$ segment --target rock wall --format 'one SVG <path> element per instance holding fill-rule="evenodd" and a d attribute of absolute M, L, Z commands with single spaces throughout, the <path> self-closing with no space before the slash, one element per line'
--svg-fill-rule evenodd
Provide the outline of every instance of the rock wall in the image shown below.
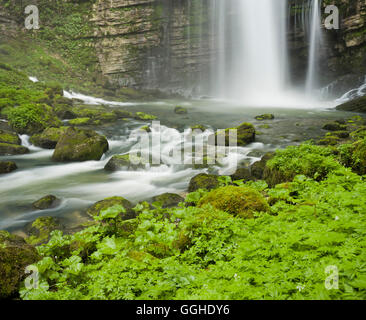
<path fill-rule="evenodd" d="M 195 88 L 200 81 L 200 76 L 207 73 L 210 56 L 209 47 L 211 36 L 207 31 L 208 27 L 207 9 L 209 0 L 204 1 L 170 0 L 114 0 L 108 1 L 98 0 L 93 7 L 93 15 L 92 22 L 96 25 L 94 34 L 97 53 L 104 74 L 112 80 L 122 86 L 129 86 L 149 88 L 165 87 L 176 91 L 182 88 Z"/>

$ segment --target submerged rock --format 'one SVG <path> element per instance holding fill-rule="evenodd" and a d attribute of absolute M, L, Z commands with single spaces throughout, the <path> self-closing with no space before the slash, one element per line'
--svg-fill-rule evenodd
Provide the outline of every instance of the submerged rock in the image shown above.
<path fill-rule="evenodd" d="M 201 173 L 195 176 L 191 179 L 189 183 L 188 192 L 193 192 L 199 190 L 197 189 L 202 189 L 211 190 L 219 187 L 219 183 L 218 176 L 214 175 Z"/>
<path fill-rule="evenodd" d="M 42 148 L 49 149 L 54 149 L 56 146 L 62 134 L 64 134 L 68 128 L 69 127 L 64 127 L 56 128 L 53 127 L 45 129 L 41 134 L 39 134 L 34 135 L 30 138 L 30 142 L 34 145 Z"/>
<path fill-rule="evenodd" d="M 20 145 L 4 143 L 0 143 L 0 156 L 7 155 L 17 155 L 29 153 L 29 149 L 25 147 Z"/>
<path fill-rule="evenodd" d="M 175 113 L 181 115 L 187 114 L 188 113 L 187 109 L 180 106 L 176 106 L 174 110 Z"/>
<path fill-rule="evenodd" d="M 135 117 L 135 119 L 140 120 L 146 121 L 147 120 L 153 120 L 157 119 L 157 117 L 153 115 L 147 114 L 143 112 L 136 112 Z"/>
<path fill-rule="evenodd" d="M 11 161 L 0 161 L 0 174 L 10 173 L 11 172 L 17 169 L 17 166 L 15 162 Z"/>
<path fill-rule="evenodd" d="M 64 228 L 60 223 L 60 221 L 56 218 L 47 216 L 45 217 L 40 217 L 35 220 L 29 224 L 26 228 L 27 234 L 28 232 L 29 237 L 25 239 L 27 243 L 34 245 L 39 245 L 48 242 L 50 237 L 50 233 L 55 230 L 63 230 Z"/>
<path fill-rule="evenodd" d="M 60 199 L 59 199 L 53 195 L 48 195 L 32 203 L 32 206 L 36 209 L 43 210 L 56 207 L 59 205 L 60 201 Z"/>
<path fill-rule="evenodd" d="M 53 154 L 52 159 L 56 161 L 78 161 L 99 160 L 105 152 L 109 150 L 109 145 L 107 139 L 103 136 L 102 136 L 91 130 L 86 130 L 78 129 L 70 127 L 62 134 L 56 146 L 55 150 Z"/>
<path fill-rule="evenodd" d="M 257 191 L 253 189 L 245 187 L 227 186 L 225 187 L 221 187 L 217 189 L 212 191 L 206 195 L 199 201 L 198 206 L 203 207 L 208 204 L 212 205 L 215 208 L 240 217 L 245 218 L 253 218 L 255 212 L 269 212 L 269 206 L 267 202 L 263 196 Z"/>
<path fill-rule="evenodd" d="M 93 205 L 87 210 L 87 214 L 93 217 L 99 215 L 101 211 L 102 211 L 116 205 L 120 205 L 127 211 L 125 212 L 120 214 L 123 220 L 127 220 L 136 218 L 136 214 L 134 210 L 132 210 L 133 206 L 131 202 L 126 199 L 122 197 L 115 196 L 115 197 L 106 198 L 106 199 L 97 202 Z"/>
<path fill-rule="evenodd" d="M 146 168 L 142 158 L 134 156 L 130 154 L 126 154 L 124 155 L 114 155 L 108 162 L 105 166 L 104 169 L 108 171 L 130 170 L 134 170 Z"/>
<path fill-rule="evenodd" d="M 8 299 L 17 297 L 20 284 L 26 277 L 25 268 L 30 265 L 40 260 L 40 257 L 34 247 L 26 243 L 25 240 L 18 236 L 12 235 L 5 231 L 0 231 L 0 299 Z"/>
<path fill-rule="evenodd" d="M 153 202 L 159 202 L 162 204 L 162 208 L 168 208 L 177 206 L 179 203 L 184 201 L 184 198 L 177 194 L 171 193 L 166 193 L 159 195 L 152 198 Z"/>
<path fill-rule="evenodd" d="M 276 117 L 272 114 L 262 114 L 264 115 L 259 115 L 254 118 L 259 121 L 269 120 L 272 120 Z"/>

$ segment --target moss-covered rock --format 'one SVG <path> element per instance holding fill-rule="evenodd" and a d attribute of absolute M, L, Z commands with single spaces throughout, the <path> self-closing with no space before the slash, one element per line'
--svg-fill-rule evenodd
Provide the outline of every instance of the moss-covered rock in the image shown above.
<path fill-rule="evenodd" d="M 147 125 L 142 127 L 139 129 L 148 133 L 151 133 L 151 128 Z"/>
<path fill-rule="evenodd" d="M 35 220 L 25 227 L 28 234 L 28 237 L 25 239 L 28 244 L 35 245 L 39 245 L 48 242 L 50 237 L 50 233 L 55 230 L 63 230 L 64 228 L 58 219 L 53 217 L 45 216 L 47 217 L 40 217 Z"/>
<path fill-rule="evenodd" d="M 131 118 L 133 118 L 134 117 L 132 113 L 129 111 L 121 109 L 117 109 L 114 111 L 118 119 Z"/>
<path fill-rule="evenodd" d="M 40 260 L 37 250 L 32 246 L 28 244 L 20 237 L 12 235 L 5 231 L 0 231 L 0 299 L 8 299 L 17 297 L 20 284 L 26 277 L 25 268 L 30 265 Z"/>
<path fill-rule="evenodd" d="M 0 156 L 7 155 L 19 155 L 29 153 L 29 149 L 23 146 L 19 145 L 3 143 L 0 143 Z"/>
<path fill-rule="evenodd" d="M 75 118 L 69 121 L 69 124 L 73 126 L 79 126 L 88 125 L 93 123 L 93 121 L 92 119 L 88 117 L 83 117 L 85 118 Z"/>
<path fill-rule="evenodd" d="M 260 161 L 258 161 L 253 164 L 252 165 L 250 170 L 253 177 L 260 180 L 261 179 L 263 178 L 263 174 L 266 166 L 267 161 L 274 157 L 276 153 L 270 152 L 268 153 L 267 153 L 262 157 Z"/>
<path fill-rule="evenodd" d="M 346 139 L 349 138 L 350 134 L 348 131 L 344 130 L 340 131 L 336 131 L 332 132 L 332 135 L 342 139 Z"/>
<path fill-rule="evenodd" d="M 19 137 L 16 133 L 0 129 L 0 143 L 4 143 L 11 144 L 20 145 L 21 143 L 21 141 Z"/>
<path fill-rule="evenodd" d="M 201 130 L 203 133 L 206 129 L 207 131 L 207 127 L 203 125 L 199 124 L 195 125 L 190 127 L 192 131 L 197 130 Z"/>
<path fill-rule="evenodd" d="M 215 135 L 215 140 L 216 146 L 218 143 L 218 135 L 224 135 L 225 137 L 225 145 L 228 146 L 230 141 L 234 142 L 234 136 L 231 136 L 231 131 L 229 130 L 238 130 L 236 131 L 237 145 L 240 146 L 245 146 L 255 141 L 255 133 L 256 135 L 255 129 L 253 125 L 249 123 L 243 123 L 239 126 L 234 128 L 230 128 L 226 129 L 223 131 L 218 131 Z"/>
<path fill-rule="evenodd" d="M 364 96 L 347 102 L 336 107 L 337 110 L 365 113 L 366 111 L 366 96 Z"/>
<path fill-rule="evenodd" d="M 231 174 L 231 177 L 232 181 L 241 180 L 247 181 L 254 180 L 254 178 L 251 173 L 251 170 L 248 168 L 244 168 L 238 168 L 232 176 Z"/>
<path fill-rule="evenodd" d="M 181 115 L 187 114 L 188 112 L 189 111 L 185 108 L 180 106 L 176 106 L 174 110 L 175 113 Z"/>
<path fill-rule="evenodd" d="M 259 115 L 254 118 L 259 121 L 269 120 L 272 120 L 276 117 L 272 114 L 262 114 L 264 115 Z"/>
<path fill-rule="evenodd" d="M 199 190 L 197 189 L 202 189 L 211 190 L 219 187 L 219 183 L 218 176 L 201 173 L 195 176 L 191 179 L 189 183 L 188 192 L 193 192 Z"/>
<path fill-rule="evenodd" d="M 68 127 L 64 127 L 56 128 L 51 127 L 46 129 L 40 134 L 33 135 L 30 139 L 30 142 L 34 145 L 42 148 L 49 149 L 54 149 L 56 146 L 62 134 L 66 132 L 67 128 Z"/>
<path fill-rule="evenodd" d="M 145 164 L 143 159 L 134 155 L 130 154 L 126 154 L 124 155 L 114 155 L 108 162 L 105 166 L 104 169 L 108 171 L 130 170 L 136 170 L 145 168 Z"/>
<path fill-rule="evenodd" d="M 59 118 L 63 120 L 68 119 L 73 119 L 77 118 L 77 116 L 70 106 L 62 104 L 63 105 L 58 105 L 54 107 L 54 110 L 56 114 Z"/>
<path fill-rule="evenodd" d="M 331 131 L 343 131 L 346 127 L 346 126 L 334 121 L 335 122 L 330 122 L 325 124 L 323 127 L 324 130 Z"/>
<path fill-rule="evenodd" d="M 143 112 L 136 112 L 135 117 L 135 119 L 145 121 L 149 120 L 153 120 L 157 119 L 157 117 L 153 115 L 147 114 Z"/>
<path fill-rule="evenodd" d="M 55 150 L 53 154 L 52 159 L 56 161 L 76 161 L 99 160 L 105 152 L 109 149 L 109 145 L 107 139 L 103 136 L 102 136 L 91 130 L 85 130 L 73 128 L 70 127 L 62 134 L 56 146 Z"/>
<path fill-rule="evenodd" d="M 338 136 L 328 135 L 318 141 L 319 146 L 320 145 L 329 146 L 334 146 L 338 144 L 340 140 L 340 138 Z"/>
<path fill-rule="evenodd" d="M 13 108 L 8 111 L 7 114 L 10 124 L 15 131 L 20 134 L 27 134 L 31 135 L 42 132 L 45 128 L 50 127 L 58 127 L 61 125 L 61 121 L 59 120 L 51 107 L 45 104 L 25 104 Z"/>
<path fill-rule="evenodd" d="M 11 161 L 0 161 L 0 174 L 10 173 L 11 172 L 17 169 L 17 166 L 15 162 Z"/>
<path fill-rule="evenodd" d="M 171 193 L 165 193 L 160 195 L 159 195 L 152 198 L 153 202 L 157 202 L 161 203 L 162 207 L 165 208 L 169 208 L 177 206 L 179 203 L 184 201 L 184 198 L 177 194 Z"/>
<path fill-rule="evenodd" d="M 365 175 L 366 173 L 366 138 L 361 140 L 357 141 L 352 145 L 352 150 L 351 148 L 352 154 L 352 169 L 356 172 L 361 175 Z"/>
<path fill-rule="evenodd" d="M 127 212 L 121 212 L 120 215 L 123 220 L 127 220 L 136 218 L 136 214 L 134 210 L 132 210 L 133 206 L 131 202 L 126 199 L 122 197 L 115 196 L 115 197 L 106 198 L 106 199 L 97 202 L 93 205 L 87 210 L 87 214 L 93 217 L 97 216 L 101 213 L 100 212 L 113 206 L 119 205 L 123 207 L 126 211 Z"/>
<path fill-rule="evenodd" d="M 269 212 L 269 206 L 267 202 L 261 194 L 257 191 L 253 189 L 245 187 L 225 186 L 212 191 L 206 195 L 199 201 L 198 206 L 202 207 L 209 204 L 215 208 L 240 217 L 245 218 L 253 218 L 255 212 Z"/>
<path fill-rule="evenodd" d="M 43 197 L 40 199 L 31 204 L 35 209 L 42 210 L 43 210 L 56 207 L 59 205 L 60 201 L 56 196 L 52 195 L 48 195 L 44 197 Z"/>

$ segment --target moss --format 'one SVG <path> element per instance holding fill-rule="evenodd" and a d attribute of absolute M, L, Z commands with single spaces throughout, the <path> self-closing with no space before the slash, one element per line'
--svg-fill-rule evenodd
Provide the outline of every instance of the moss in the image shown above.
<path fill-rule="evenodd" d="M 55 207 L 60 203 L 60 200 L 56 197 L 52 195 L 48 195 L 34 202 L 32 205 L 35 209 L 43 210 Z"/>
<path fill-rule="evenodd" d="M 352 157 L 353 161 L 352 167 L 355 171 L 361 175 L 365 175 L 366 173 L 366 139 L 365 139 L 357 141 L 353 145 L 353 153 Z"/>
<path fill-rule="evenodd" d="M 91 124 L 92 120 L 90 118 L 86 117 L 82 118 L 76 118 L 69 121 L 69 124 L 72 125 L 79 126 Z"/>
<path fill-rule="evenodd" d="M 151 131 L 151 128 L 150 127 L 146 125 L 146 126 L 141 127 L 140 130 L 142 130 L 148 133 L 152 132 Z"/>
<path fill-rule="evenodd" d="M 120 214 L 123 220 L 125 220 L 134 219 L 136 216 L 135 212 L 132 210 L 133 206 L 131 202 L 126 199 L 122 197 L 115 196 L 115 197 L 106 198 L 106 199 L 97 202 L 87 210 L 87 214 L 91 216 L 96 216 L 100 214 L 100 212 L 104 210 L 116 205 L 121 205 L 126 211 L 126 212 Z"/>
<path fill-rule="evenodd" d="M 23 146 L 13 144 L 1 143 L 0 144 L 0 155 L 16 155 L 29 153 L 29 149 Z"/>
<path fill-rule="evenodd" d="M 338 144 L 340 140 L 341 139 L 337 136 L 327 135 L 329 136 L 324 137 L 324 138 L 319 140 L 318 143 L 320 145 L 330 146 L 334 146 Z"/>
<path fill-rule="evenodd" d="M 104 169 L 108 171 L 113 171 L 126 170 L 124 169 L 130 170 L 134 170 L 141 169 L 145 168 L 145 164 L 144 159 L 131 154 L 127 154 L 123 155 L 114 155 L 108 162 L 105 166 Z"/>
<path fill-rule="evenodd" d="M 365 96 L 358 98 L 345 103 L 340 105 L 335 108 L 338 110 L 354 112 L 366 112 L 366 96 Z"/>
<path fill-rule="evenodd" d="M 35 248 L 29 245 L 20 237 L 12 235 L 5 231 L 0 231 L 0 299 L 8 299 L 17 297 L 20 284 L 26 277 L 25 268 L 30 265 L 40 260 L 40 258 Z"/>
<path fill-rule="evenodd" d="M 10 132 L 11 131 L 0 130 L 0 143 L 3 143 L 20 145 L 21 141 L 19 137 L 16 133 Z"/>
<path fill-rule="evenodd" d="M 50 149 L 54 149 L 56 146 L 61 136 L 61 135 L 65 133 L 67 129 L 67 127 L 54 128 L 52 127 L 46 129 L 40 134 L 33 135 L 30 139 L 31 143 L 42 148 Z"/>
<path fill-rule="evenodd" d="M 118 119 L 131 118 L 133 118 L 133 114 L 130 112 L 126 110 L 117 109 L 114 111 Z"/>
<path fill-rule="evenodd" d="M 39 245 L 48 242 L 50 237 L 50 233 L 55 230 L 62 230 L 63 228 L 57 219 L 53 217 L 39 217 L 33 222 L 31 224 L 27 229 L 29 237 L 25 239 L 28 244 L 35 245 Z"/>
<path fill-rule="evenodd" d="M 272 120 L 276 117 L 272 114 L 265 114 L 257 116 L 254 118 L 259 121 L 270 120 Z"/>
<path fill-rule="evenodd" d="M 108 142 L 106 138 L 102 136 L 91 130 L 86 130 L 78 129 L 70 127 L 62 134 L 56 146 L 55 150 L 53 154 L 52 159 L 56 161 L 78 161 L 99 160 L 102 156 L 109 148 Z"/>
<path fill-rule="evenodd" d="M 326 123 L 323 127 L 324 130 L 331 131 L 342 131 L 347 127 L 344 125 L 340 124 L 337 122 L 328 122 L 330 123 Z"/>
<path fill-rule="evenodd" d="M 198 206 L 203 207 L 209 204 L 215 208 L 234 215 L 244 218 L 253 218 L 255 212 L 269 212 L 269 206 L 267 202 L 261 194 L 257 191 L 253 189 L 245 187 L 225 186 L 212 191 L 206 195 L 199 201 Z"/>
<path fill-rule="evenodd" d="M 0 161 L 0 174 L 10 173 L 11 172 L 17 169 L 17 164 L 16 166 L 15 162 L 9 161 Z"/>
<path fill-rule="evenodd" d="M 210 175 L 202 173 L 195 176 L 191 179 L 189 184 L 188 191 L 191 192 L 197 191 L 198 189 L 202 189 L 211 190 L 220 186 L 218 179 L 218 176 L 214 175 Z"/>
<path fill-rule="evenodd" d="M 180 195 L 172 193 L 166 193 L 153 197 L 153 202 L 157 202 L 161 203 L 162 207 L 165 208 L 169 208 L 177 206 L 179 203 L 184 201 L 184 197 L 183 199 Z"/>
<path fill-rule="evenodd" d="M 18 107 L 13 108 L 8 112 L 8 116 L 9 122 L 12 127 L 17 133 L 22 134 L 33 134 L 42 132 L 45 128 L 50 127 L 59 127 L 61 124 L 61 122 L 54 113 L 51 107 L 45 104 L 25 104 Z"/>
<path fill-rule="evenodd" d="M 145 121 L 148 120 L 153 120 L 157 119 L 157 117 L 153 115 L 147 114 L 143 112 L 136 112 L 135 117 L 136 119 Z"/>
<path fill-rule="evenodd" d="M 203 126 L 205 125 L 198 124 L 190 127 L 192 131 L 197 130 L 201 130 L 203 132 L 208 129 L 206 128 L 208 127 Z"/>
<path fill-rule="evenodd" d="M 187 109 L 180 106 L 176 106 L 174 110 L 175 113 L 181 115 L 187 114 L 188 112 L 188 110 Z"/>
<path fill-rule="evenodd" d="M 255 141 L 255 134 L 256 134 L 254 126 L 250 123 L 243 123 L 239 126 L 234 128 L 230 128 L 223 130 L 225 131 L 220 131 L 216 133 L 216 146 L 218 143 L 218 135 L 225 135 L 225 145 L 227 145 L 228 146 L 230 141 L 234 142 L 234 136 L 230 136 L 230 130 L 236 130 L 237 145 L 240 146 L 245 146 Z"/>

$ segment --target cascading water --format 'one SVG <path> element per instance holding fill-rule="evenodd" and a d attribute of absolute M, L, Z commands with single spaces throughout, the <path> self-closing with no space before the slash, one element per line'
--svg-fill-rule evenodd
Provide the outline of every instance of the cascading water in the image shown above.
<path fill-rule="evenodd" d="M 213 21 L 216 21 L 215 32 L 217 40 L 215 44 L 218 54 L 213 66 L 213 73 L 215 80 L 212 95 L 228 99 L 233 99 L 258 104 L 271 102 L 283 93 L 288 70 L 286 52 L 286 0 L 275 1 L 271 0 L 214 0 Z"/>
<path fill-rule="evenodd" d="M 306 93 L 311 94 L 318 86 L 317 72 L 318 64 L 318 53 L 321 46 L 322 41 L 321 18 L 321 10 L 320 8 L 321 4 L 321 0 L 312 0 L 311 2 L 309 16 L 310 21 L 309 44 L 309 49 L 308 68 L 306 82 Z"/>

